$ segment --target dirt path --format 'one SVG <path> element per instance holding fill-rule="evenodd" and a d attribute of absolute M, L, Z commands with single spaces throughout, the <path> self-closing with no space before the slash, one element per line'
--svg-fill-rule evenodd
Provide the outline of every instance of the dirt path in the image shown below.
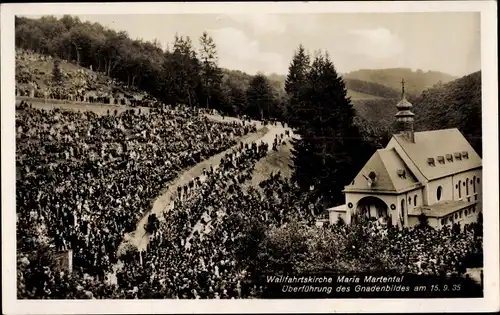
<path fill-rule="evenodd" d="M 202 175 L 204 169 L 218 166 L 223 156 L 235 147 L 233 147 L 197 164 L 184 172 L 171 183 L 168 187 L 155 201 L 151 210 L 144 215 L 137 225 L 136 231 L 125 235 L 124 240 L 119 249 L 119 252 L 126 243 L 130 244 L 141 250 L 145 250 L 149 241 L 149 235 L 144 228 L 150 214 L 155 213 L 160 220 L 163 220 L 163 212 L 167 212 L 171 210 L 174 204 L 173 202 L 176 198 L 177 192 L 177 187 L 186 185 L 194 178 Z M 268 132 L 267 128 L 260 128 L 257 132 L 247 135 L 240 140 L 245 143 L 251 143 L 266 135 Z M 204 177 L 200 179 L 204 182 Z"/>
<path fill-rule="evenodd" d="M 184 172 L 171 183 L 168 187 L 155 201 L 151 210 L 144 215 L 137 225 L 136 231 L 125 235 L 122 243 L 118 250 L 119 253 L 127 243 L 141 250 L 146 250 L 150 235 L 145 231 L 144 226 L 150 214 L 155 213 L 159 220 L 163 220 L 163 213 L 168 211 L 173 207 L 177 192 L 177 187 L 183 186 L 189 183 L 193 178 L 200 177 L 202 183 L 205 179 L 202 175 L 204 169 L 212 167 L 217 168 L 223 156 L 236 147 L 234 146 L 225 151 L 213 156 L 208 159 L 197 164 Z M 286 128 L 279 126 L 263 126 L 259 121 L 252 121 L 257 127 L 258 131 L 254 133 L 247 135 L 239 140 L 245 143 L 251 143 L 255 141 L 260 142 L 260 141 L 267 142 L 271 150 L 274 139 L 277 134 L 285 133 Z M 239 119 L 230 117 L 222 119 L 222 116 L 212 115 L 206 115 L 211 119 L 217 121 L 240 121 Z"/>
<path fill-rule="evenodd" d="M 133 109 L 137 111 L 139 109 L 143 112 L 148 112 L 150 108 L 146 107 L 133 107 L 122 105 L 116 105 L 97 103 L 93 103 L 73 102 L 67 101 L 53 100 L 49 99 L 45 101 L 46 100 L 38 98 L 16 97 L 16 105 L 18 104 L 23 100 L 31 103 L 34 108 L 49 110 L 56 108 L 59 108 L 67 110 L 80 111 L 92 111 L 100 115 L 106 115 L 108 109 L 112 114 L 115 110 L 119 113 L 128 110 Z"/>
<path fill-rule="evenodd" d="M 169 185 L 165 192 L 156 199 L 151 210 L 144 215 L 137 225 L 136 231 L 125 235 L 123 241 L 118 250 L 119 253 L 127 243 L 141 250 L 146 250 L 150 235 L 145 231 L 144 226 L 150 214 L 156 213 L 159 220 L 163 220 L 163 213 L 171 210 L 174 204 L 177 193 L 177 187 L 188 184 L 193 178 L 200 177 L 201 181 L 205 181 L 202 175 L 204 168 L 210 168 L 210 166 L 217 168 L 223 156 L 235 147 L 231 148 L 208 159 L 197 164 L 183 173 Z M 268 143 L 271 150 L 274 139 L 277 134 L 285 133 L 286 128 L 279 126 L 268 126 L 264 127 L 259 121 L 251 121 L 257 125 L 258 132 L 243 137 L 242 142 L 247 143 L 258 142 L 262 141 Z M 218 121 L 241 121 L 236 118 L 225 118 L 215 115 L 206 115 L 211 119 Z"/>

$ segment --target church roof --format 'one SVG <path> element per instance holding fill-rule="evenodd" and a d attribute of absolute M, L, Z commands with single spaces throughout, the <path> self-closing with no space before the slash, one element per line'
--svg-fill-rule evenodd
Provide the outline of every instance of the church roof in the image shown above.
<path fill-rule="evenodd" d="M 419 185 L 419 183 L 394 149 L 382 149 L 376 151 L 355 178 L 351 184 L 345 187 L 345 192 L 354 191 L 377 192 L 401 192 L 415 187 Z M 371 185 L 369 185 L 370 179 L 369 173 L 375 172 L 376 178 Z"/>
<path fill-rule="evenodd" d="M 481 159 L 469 143 L 463 136 L 457 128 L 448 129 L 420 132 L 414 133 L 414 142 L 407 141 L 402 135 L 394 135 L 395 139 L 422 174 L 429 180 L 443 177 L 481 167 Z"/>
<path fill-rule="evenodd" d="M 468 202 L 469 201 L 457 200 L 452 201 L 448 200 L 446 201 L 441 201 L 432 205 L 415 207 L 415 208 L 409 210 L 408 215 L 417 216 L 423 213 L 428 217 L 432 217 L 439 218 L 446 216 L 453 213 L 457 211 L 473 205 L 477 202 L 474 201 Z"/>

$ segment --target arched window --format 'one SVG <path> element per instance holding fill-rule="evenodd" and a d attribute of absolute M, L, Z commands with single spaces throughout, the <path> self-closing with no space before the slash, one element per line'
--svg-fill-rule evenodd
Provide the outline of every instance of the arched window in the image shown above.
<path fill-rule="evenodd" d="M 409 197 L 408 202 L 409 205 L 411 205 L 411 199 L 412 201 L 411 197 Z"/>
<path fill-rule="evenodd" d="M 465 183 L 466 189 L 466 196 L 469 196 L 469 179 L 467 178 Z"/>
<path fill-rule="evenodd" d="M 415 195 L 414 200 L 414 206 L 417 206 L 417 195 Z"/>
<path fill-rule="evenodd" d="M 461 181 L 459 180 L 457 185 L 458 191 L 458 197 L 461 198 Z"/>
<path fill-rule="evenodd" d="M 442 187 L 440 186 L 438 186 L 437 191 L 437 200 L 439 201 L 441 199 L 442 193 Z"/>
<path fill-rule="evenodd" d="M 403 198 L 401 201 L 401 210 L 402 218 L 403 222 L 402 222 L 404 226 L 405 214 L 405 201 Z"/>
<path fill-rule="evenodd" d="M 473 193 L 476 193 L 476 176 L 474 176 L 472 182 L 473 189 Z"/>

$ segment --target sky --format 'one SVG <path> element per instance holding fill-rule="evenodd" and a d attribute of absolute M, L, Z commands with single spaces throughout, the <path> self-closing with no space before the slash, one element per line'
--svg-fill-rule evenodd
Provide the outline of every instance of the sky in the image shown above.
<path fill-rule="evenodd" d="M 257 15 L 225 14 L 91 15 L 79 15 L 81 20 L 96 22 L 118 31 L 125 30 L 132 39 L 141 38 L 145 40 L 157 40 L 165 47 L 172 42 L 176 33 L 190 37 L 196 45 L 201 34 L 205 31 L 216 41 L 220 67 L 244 71 L 252 75 L 258 72 L 286 74 L 294 52 L 300 43 L 311 53 L 320 49 L 328 52 L 338 71 L 344 73 L 360 69 L 373 69 L 402 67 L 415 69 L 440 71 L 456 76 L 462 76 L 481 69 L 480 37 L 480 14 L 473 12 L 445 12 L 429 13 L 355 13 L 293 14 L 261 14 Z"/>

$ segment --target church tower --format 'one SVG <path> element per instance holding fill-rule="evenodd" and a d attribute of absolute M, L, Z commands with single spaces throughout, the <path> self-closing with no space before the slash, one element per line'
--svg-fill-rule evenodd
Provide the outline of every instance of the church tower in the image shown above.
<path fill-rule="evenodd" d="M 404 137 L 408 141 L 413 143 L 415 142 L 414 135 L 414 114 L 411 110 L 413 106 L 411 103 L 406 100 L 404 88 L 404 78 L 401 83 L 402 85 L 402 98 L 400 102 L 396 106 L 398 110 L 397 114 L 395 116 L 397 125 L 398 133 Z"/>

